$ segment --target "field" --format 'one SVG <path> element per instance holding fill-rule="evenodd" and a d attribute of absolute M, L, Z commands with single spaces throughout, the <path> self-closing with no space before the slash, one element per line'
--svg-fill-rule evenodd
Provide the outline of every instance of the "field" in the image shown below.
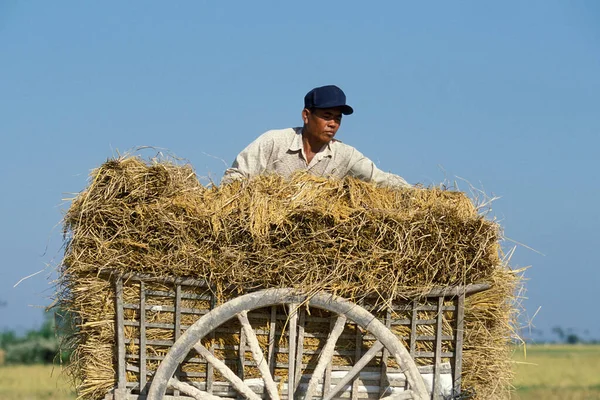
<path fill-rule="evenodd" d="M 544 399 L 551 400 L 600 400 L 600 345 L 562 346 L 563 345 L 539 346 L 527 346 L 526 357 L 522 348 L 515 350 L 516 376 L 514 383 L 517 390 L 512 398 L 522 400 Z M 67 381 L 61 377 L 60 367 L 44 366 L 0 366 L 0 400 L 74 400 L 76 397 Z"/>
<path fill-rule="evenodd" d="M 553 345 L 547 346 L 540 345 L 536 346 L 526 346 L 526 358 L 522 348 L 516 350 L 514 358 L 517 363 L 515 370 L 516 377 L 513 383 L 517 389 L 514 398 L 522 400 L 544 399 L 555 400 L 587 400 L 600 399 L 600 345 Z"/>
<path fill-rule="evenodd" d="M 36 365 L 32 366 L 4 366 L 0 367 L 0 400 L 73 400 L 77 397 L 72 390 L 68 381 L 62 376 L 60 367 L 56 367 L 44 365 Z"/>

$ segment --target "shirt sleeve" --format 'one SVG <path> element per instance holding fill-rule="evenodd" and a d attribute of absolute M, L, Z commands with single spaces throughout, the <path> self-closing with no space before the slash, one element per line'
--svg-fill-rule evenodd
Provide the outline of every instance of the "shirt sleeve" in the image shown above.
<path fill-rule="evenodd" d="M 377 168 L 373 162 L 358 151 L 354 149 L 350 158 L 348 175 L 352 176 L 365 181 L 374 183 L 378 186 L 393 187 L 400 187 L 407 188 L 412 187 L 405 179 L 400 176 L 391 173 L 385 172 Z"/>
<path fill-rule="evenodd" d="M 269 131 L 259 137 L 238 154 L 231 167 L 226 170 L 220 184 L 225 184 L 230 183 L 236 180 L 247 179 L 258 175 L 262 173 L 266 170 L 268 161 L 273 148 L 273 141 Z"/>

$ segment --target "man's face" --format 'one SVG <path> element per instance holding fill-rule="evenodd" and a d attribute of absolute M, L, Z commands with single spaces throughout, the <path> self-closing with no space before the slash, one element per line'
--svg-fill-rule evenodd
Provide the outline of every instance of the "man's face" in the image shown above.
<path fill-rule="evenodd" d="M 314 141 L 324 144 L 329 143 L 334 137 L 341 124 L 342 114 L 341 109 L 336 107 L 337 108 L 317 109 L 310 110 L 305 108 L 302 113 L 304 125 L 304 134 Z"/>

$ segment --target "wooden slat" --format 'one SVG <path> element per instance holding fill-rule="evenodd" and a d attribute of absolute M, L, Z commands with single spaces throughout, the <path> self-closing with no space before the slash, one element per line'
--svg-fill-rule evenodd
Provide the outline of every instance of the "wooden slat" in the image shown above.
<path fill-rule="evenodd" d="M 276 328 L 276 323 L 277 309 L 276 305 L 271 307 L 271 312 L 269 326 L 269 331 L 268 333 L 269 337 L 268 352 L 268 356 L 269 370 L 273 377 L 275 374 L 276 354 L 275 350 Z"/>
<path fill-rule="evenodd" d="M 147 340 L 147 345 L 168 346 L 172 346 L 174 342 L 171 340 Z M 435 358 L 435 352 L 424 351 L 415 351 L 414 357 L 419 358 Z M 215 350 L 231 350 L 238 351 L 239 346 L 235 345 L 221 346 L 223 345 L 214 345 Z M 340 349 L 334 351 L 334 355 L 339 356 L 350 356 L 354 355 L 354 350 L 338 350 Z M 454 352 L 441 352 L 441 358 L 450 358 L 454 357 Z M 139 339 L 124 339 L 125 344 L 139 344 Z M 315 354 L 320 352 L 320 350 L 308 350 L 304 349 L 304 354 Z M 288 348 L 279 348 L 277 353 L 284 354 L 288 354 Z M 247 360 L 245 365 L 252 365 L 254 361 Z M 135 358 L 138 355 L 127 355 L 127 357 Z M 276 368 L 280 368 L 278 364 Z"/>
<path fill-rule="evenodd" d="M 453 389 L 456 394 L 460 395 L 461 393 L 462 358 L 463 354 L 464 321 L 464 308 L 465 294 L 458 296 L 456 303 L 457 310 L 456 315 L 456 330 L 455 337 L 456 337 L 454 353 Z"/>
<path fill-rule="evenodd" d="M 296 366 L 295 357 L 295 353 L 297 334 L 298 306 L 298 304 L 292 303 L 289 306 L 289 316 L 288 345 L 290 350 L 288 353 L 288 399 L 293 400 L 294 396 L 295 380 L 295 364 Z M 300 357 L 302 355 L 297 355 Z"/>
<path fill-rule="evenodd" d="M 327 396 L 323 397 L 323 400 L 332 400 L 349 382 L 354 381 L 361 385 L 368 386 L 366 378 L 361 380 L 360 373 L 375 356 L 378 353 L 382 350 L 383 346 L 378 340 L 361 358 L 356 360 L 350 371 L 349 371 L 340 379 L 338 381 L 335 387 L 328 392 Z M 351 397 L 359 398 L 359 394 L 356 390 L 354 394 L 351 393 Z M 369 380 L 372 382 L 377 380 Z"/>
<path fill-rule="evenodd" d="M 210 352 L 200 343 L 196 343 L 193 347 L 197 352 L 215 367 L 225 379 L 231 383 L 237 392 L 237 396 L 251 400 L 261 400 L 259 396 L 255 393 L 252 390 L 241 378 L 238 373 L 237 375 L 224 363 L 216 357 L 210 354 Z"/>
<path fill-rule="evenodd" d="M 140 301 L 139 324 L 139 337 L 140 341 L 139 350 L 139 371 L 140 393 L 144 394 L 146 391 L 147 376 L 146 373 L 147 368 L 146 363 L 146 324 L 145 307 L 146 297 L 145 284 L 142 280 L 140 283 Z"/>
<path fill-rule="evenodd" d="M 177 294 L 173 291 L 165 291 L 147 290 L 147 296 L 174 298 Z M 204 295 L 192 293 L 182 293 L 181 296 L 182 299 L 187 299 L 202 300 L 209 301 L 212 299 L 212 295 Z"/>
<path fill-rule="evenodd" d="M 199 364 L 201 363 L 205 363 L 205 360 L 200 358 L 194 357 L 195 358 L 186 359 L 186 362 Z M 149 361 L 162 361 L 165 356 L 151 356 L 149 355 L 145 358 Z M 234 366 L 239 364 L 239 359 L 226 359 L 222 362 Z M 363 371 L 380 372 L 381 368 L 380 366 L 375 366 L 371 367 L 365 367 Z M 434 352 L 424 352 L 425 354 L 420 356 L 417 351 L 417 357 L 426 358 L 434 358 Z M 136 354 L 126 354 L 126 360 L 139 360 L 139 356 Z M 289 364 L 280 362 L 275 364 L 276 369 L 287 369 L 288 365 Z M 441 358 L 453 358 L 454 353 L 450 352 L 441 352 Z M 256 363 L 252 360 L 245 360 L 244 364 L 247 366 L 256 367 Z M 350 370 L 347 366 L 336 365 L 336 370 Z M 388 368 L 387 373 L 400 372 L 401 370 L 397 368 Z M 300 364 L 301 369 L 306 369 L 309 364 Z M 333 355 L 337 355 L 335 351 Z M 310 367 L 314 367 L 313 363 Z M 149 371 L 146 375 L 150 375 Z"/>
<path fill-rule="evenodd" d="M 380 369 L 380 374 L 381 372 L 379 387 L 380 387 L 379 394 L 381 398 L 384 394 L 387 386 L 387 375 L 386 377 L 387 369 L 387 361 L 389 356 L 389 352 L 384 346 L 383 350 Z M 389 306 L 386 311 L 385 326 L 389 329 L 391 326 L 391 319 L 392 311 Z"/>
<path fill-rule="evenodd" d="M 164 276 L 155 276 L 147 274 L 142 274 L 138 272 L 132 272 L 119 275 L 123 280 L 135 282 L 144 281 L 148 283 L 150 282 L 154 282 L 170 284 L 176 284 L 185 286 L 200 287 L 208 289 L 209 285 L 203 280 L 198 280 L 190 278 L 179 278 Z M 106 269 L 98 272 L 99 276 L 111 277 L 119 273 L 114 270 Z"/>
<path fill-rule="evenodd" d="M 355 328 L 356 328 L 355 347 L 355 364 L 358 363 L 361 358 L 362 354 L 362 335 L 360 327 L 356 323 Z M 351 394 L 351 400 L 358 400 L 358 380 L 356 377 L 352 379 Z"/>
<path fill-rule="evenodd" d="M 416 300 L 412 302 L 413 304 L 413 309 L 411 315 L 411 323 L 410 321 L 411 330 L 409 344 L 409 350 L 410 356 L 414 358 L 416 349 L 416 344 L 417 330 L 416 330 L 418 323 L 418 310 L 416 309 L 417 303 Z"/>
<path fill-rule="evenodd" d="M 175 304 L 174 327 L 174 336 L 175 342 L 178 340 L 181 334 L 181 307 L 182 309 L 181 300 L 181 285 L 176 282 L 175 291 Z M 180 375 L 181 370 L 181 366 L 178 366 L 174 374 L 176 380 Z M 179 390 L 174 388 L 174 396 L 179 396 Z"/>
<path fill-rule="evenodd" d="M 117 376 L 118 380 L 117 385 L 118 389 L 126 389 L 126 362 L 125 358 L 126 350 L 125 346 L 124 323 L 123 298 L 123 282 L 122 277 L 118 276 L 115 281 L 115 308 L 116 312 L 117 356 Z"/>
<path fill-rule="evenodd" d="M 271 400 L 280 400 L 277 386 L 272 375 L 269 370 L 268 364 L 265 360 L 264 354 L 257 337 L 248 319 L 247 311 L 243 311 L 237 314 L 237 317 L 241 325 L 246 336 L 247 341 L 246 342 L 251 352 L 252 356 L 263 379 L 264 386 Z"/>
<path fill-rule="evenodd" d="M 146 305 L 146 311 L 165 312 L 176 312 L 175 307 L 171 306 L 157 305 Z M 182 314 L 190 314 L 203 315 L 207 314 L 210 310 L 203 309 L 181 308 L 178 311 Z M 123 309 L 128 309 L 139 310 L 139 304 L 123 304 Z"/>
<path fill-rule="evenodd" d="M 328 364 L 324 374 L 323 381 L 323 392 L 322 394 L 324 398 L 328 393 L 331 386 L 331 380 L 332 366 L 331 364 L 332 363 Z M 335 323 L 334 316 L 331 316 L 329 320 L 330 322 L 330 326 L 329 331 L 331 332 L 335 325 Z"/>
<path fill-rule="evenodd" d="M 321 374 L 324 374 L 327 368 L 331 367 L 335 347 L 338 339 L 344 329 L 347 319 L 346 314 L 338 314 L 333 328 L 327 340 L 321 351 L 317 364 L 307 386 L 305 398 L 310 399 L 315 394 Z M 323 386 L 323 392 L 327 391 L 328 393 L 330 388 Z"/>
<path fill-rule="evenodd" d="M 137 281 L 143 280 L 147 282 L 173 283 L 185 286 L 199 287 L 208 289 L 210 287 L 206 281 L 189 278 L 159 277 L 146 274 L 141 274 L 137 272 L 121 274 L 121 277 L 126 280 Z M 434 288 L 429 292 L 424 295 L 424 297 L 451 297 L 463 294 L 472 294 L 489 289 L 491 285 L 483 283 L 485 284 L 471 284 L 463 286 L 449 287 L 442 287 Z M 115 276 L 118 272 L 110 269 L 105 269 L 98 272 L 99 276 L 110 277 Z"/>
<path fill-rule="evenodd" d="M 483 291 L 489 289 L 491 285 L 483 283 L 481 284 L 471 284 L 463 286 L 434 288 L 425 296 L 430 298 L 443 297 L 452 297 L 461 295 L 466 294 L 472 294 Z"/>
<path fill-rule="evenodd" d="M 393 304 L 393 310 L 397 312 L 407 311 L 411 311 L 415 309 L 414 304 L 411 302 L 407 304 Z M 416 308 L 417 311 L 437 311 L 437 305 L 420 304 Z M 444 305 L 444 311 L 454 311 L 456 306 L 450 305 Z"/>
<path fill-rule="evenodd" d="M 243 327 L 240 326 L 239 337 L 240 337 L 240 341 L 238 354 L 239 358 L 238 365 L 238 373 L 237 375 L 243 380 L 245 379 L 244 374 L 244 365 L 246 364 L 245 360 L 246 346 L 246 334 L 243 328 Z"/>
<path fill-rule="evenodd" d="M 409 353 L 414 360 L 416 356 L 417 326 L 419 323 L 418 315 L 419 307 L 419 303 L 414 299 L 411 303 L 412 307 L 410 323 L 411 331 L 409 339 Z M 408 381 L 405 385 L 405 389 L 408 389 Z"/>
<path fill-rule="evenodd" d="M 442 339 L 443 313 L 442 308 L 444 301 L 444 297 L 438 297 L 438 308 L 437 317 L 436 336 L 435 347 L 434 368 L 433 387 L 432 398 L 435 400 L 440 399 L 442 394 L 441 392 L 440 371 L 441 363 L 442 343 Z"/>
<path fill-rule="evenodd" d="M 305 323 L 306 311 L 303 309 L 299 311 L 298 334 L 297 345 L 295 371 L 294 392 L 296 391 L 300 382 L 301 377 L 302 373 L 302 355 L 306 353 L 303 348 L 305 333 Z"/>
<path fill-rule="evenodd" d="M 206 364 L 206 390 L 209 394 L 213 394 L 214 372 L 214 368 L 212 364 L 207 361 Z M 211 343 L 209 349 L 208 349 L 211 355 L 214 355 L 215 345 L 214 341 L 215 337 L 215 330 L 212 330 L 209 336 Z M 214 294 L 211 294 L 210 299 L 210 310 L 214 309 L 216 306 L 216 299 Z"/>

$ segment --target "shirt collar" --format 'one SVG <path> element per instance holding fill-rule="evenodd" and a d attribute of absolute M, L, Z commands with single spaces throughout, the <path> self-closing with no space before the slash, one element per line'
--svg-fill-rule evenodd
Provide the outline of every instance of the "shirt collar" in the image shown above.
<path fill-rule="evenodd" d="M 293 139 L 289 147 L 289 150 L 293 152 L 300 151 L 303 149 L 302 136 L 302 128 L 294 128 L 295 134 Z"/>
<path fill-rule="evenodd" d="M 294 128 L 295 134 L 294 138 L 289 147 L 289 150 L 293 152 L 298 151 L 303 151 L 302 132 L 302 128 Z M 333 157 L 332 141 L 323 147 L 315 156 L 319 160 L 325 157 Z"/>

